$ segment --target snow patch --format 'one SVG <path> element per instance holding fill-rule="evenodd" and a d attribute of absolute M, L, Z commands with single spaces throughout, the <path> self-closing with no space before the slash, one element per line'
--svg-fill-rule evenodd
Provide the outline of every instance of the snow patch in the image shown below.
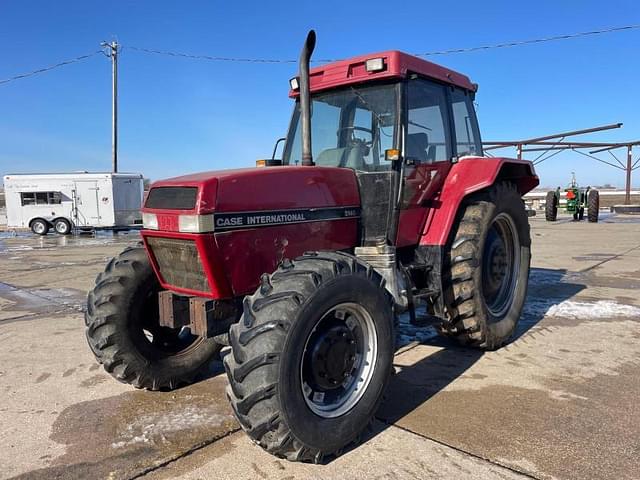
<path fill-rule="evenodd" d="M 112 448 L 117 449 L 141 443 L 163 443 L 167 442 L 166 434 L 198 428 L 220 426 L 228 417 L 212 410 L 189 405 L 186 408 L 165 413 L 149 414 L 141 416 L 133 423 L 127 426 L 126 430 L 121 435 L 121 439 L 112 443 Z"/>
<path fill-rule="evenodd" d="M 546 311 L 546 316 L 583 319 L 602 319 L 618 317 L 640 317 L 640 308 L 634 306 L 621 304 L 606 300 L 594 302 L 580 302 L 567 300 L 552 306 Z"/>

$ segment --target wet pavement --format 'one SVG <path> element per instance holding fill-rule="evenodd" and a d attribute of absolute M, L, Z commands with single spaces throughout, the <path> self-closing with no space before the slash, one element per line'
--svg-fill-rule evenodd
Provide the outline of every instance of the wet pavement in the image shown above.
<path fill-rule="evenodd" d="M 173 392 L 144 392 L 116 382 L 96 364 L 85 342 L 82 311 L 85 294 L 108 259 L 139 239 L 137 234 L 36 238 L 29 234 L 0 233 L 0 445 L 0 478 L 38 479 L 227 478 L 285 479 L 318 478 L 638 478 L 640 470 L 640 373 L 640 218 L 604 215 L 601 223 L 572 222 L 568 217 L 551 224 L 538 217 L 532 217 L 533 255 L 529 294 L 521 323 L 513 341 L 501 350 L 485 353 L 463 349 L 437 337 L 431 327 L 415 328 L 403 321 L 399 337 L 402 347 L 395 359 L 396 374 L 373 429 L 363 444 L 324 466 L 294 464 L 268 456 L 239 431 L 224 397 L 225 377 L 215 363 L 207 380 Z"/>

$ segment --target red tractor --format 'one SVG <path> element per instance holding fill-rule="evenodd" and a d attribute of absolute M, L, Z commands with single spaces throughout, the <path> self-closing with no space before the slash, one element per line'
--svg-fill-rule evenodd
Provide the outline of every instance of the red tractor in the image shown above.
<path fill-rule="evenodd" d="M 227 394 L 240 425 L 254 441 L 273 454 L 290 460 L 319 461 L 355 442 L 378 408 L 392 371 L 395 318 L 404 313 L 415 322 L 417 306 L 438 319 L 439 331 L 465 345 L 492 350 L 506 343 L 515 330 L 525 301 L 530 263 L 529 224 L 521 196 L 539 184 L 531 162 L 484 157 L 473 102 L 477 87 L 466 76 L 395 50 L 339 61 L 308 71 L 316 35 L 311 31 L 301 54 L 299 76 L 290 81 L 295 107 L 281 158 L 262 161 L 265 167 L 200 173 L 153 183 L 144 206 L 143 246 L 128 249 L 110 261 L 89 294 L 86 317 L 88 343 L 100 363 L 118 380 L 149 390 L 170 389 L 192 382 L 207 370 L 224 345 L 232 347 L 223 359 L 229 382 Z"/>

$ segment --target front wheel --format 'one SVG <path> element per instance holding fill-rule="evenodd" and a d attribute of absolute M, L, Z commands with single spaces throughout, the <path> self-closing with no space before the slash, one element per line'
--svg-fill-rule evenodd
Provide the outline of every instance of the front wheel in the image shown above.
<path fill-rule="evenodd" d="M 375 271 L 352 256 L 336 252 L 308 253 L 292 262 L 285 262 L 274 274 L 263 276 L 261 286 L 254 295 L 245 299 L 243 318 L 229 330 L 232 350 L 224 359 L 229 381 L 227 393 L 237 418 L 248 435 L 270 453 L 294 461 L 319 461 L 325 456 L 338 454 L 345 446 L 356 442 L 361 432 L 370 422 L 381 400 L 391 371 L 394 346 L 391 302 L 384 288 L 382 279 Z"/>
<path fill-rule="evenodd" d="M 158 293 L 160 286 L 143 247 L 129 247 L 109 262 L 104 272 L 99 275 L 92 291 L 88 295 L 85 317 L 87 339 L 90 347 L 99 362 L 103 364 L 105 370 L 121 382 L 152 390 L 170 389 L 193 382 L 200 374 L 207 371 L 214 356 L 218 354 L 221 347 L 214 339 L 192 335 L 187 327 L 176 329 L 160 326 Z"/>
<path fill-rule="evenodd" d="M 448 320 L 442 324 L 441 333 L 453 337 L 460 343 L 489 350 L 498 348 L 507 342 L 515 330 L 521 314 L 526 295 L 530 262 L 530 236 L 528 220 L 518 190 L 511 183 L 499 183 L 484 193 L 471 197 L 461 208 L 445 257 L 445 270 L 443 274 L 444 296 Z"/>

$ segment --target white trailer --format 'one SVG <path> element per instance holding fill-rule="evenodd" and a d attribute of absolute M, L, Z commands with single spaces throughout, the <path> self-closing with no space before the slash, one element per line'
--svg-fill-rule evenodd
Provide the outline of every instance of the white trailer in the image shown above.
<path fill-rule="evenodd" d="M 142 225 L 142 219 L 140 210 L 143 198 L 143 178 L 142 174 L 122 173 L 83 173 L 14 174 L 4 175 L 4 185 L 8 228 L 30 228 L 35 234 L 46 235 L 51 228 L 60 234 L 69 234 L 74 228 L 82 230 L 105 229 L 124 229 Z"/>

